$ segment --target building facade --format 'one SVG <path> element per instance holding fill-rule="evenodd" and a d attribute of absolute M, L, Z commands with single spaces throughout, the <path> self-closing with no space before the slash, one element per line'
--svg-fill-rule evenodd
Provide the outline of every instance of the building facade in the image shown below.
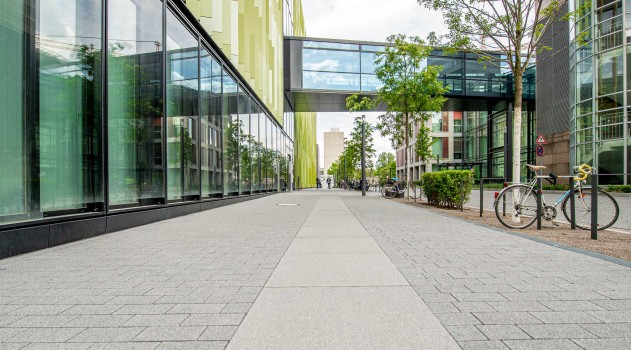
<path fill-rule="evenodd" d="M 207 1 L 113 0 L 99 1 L 68 0 L 52 1 L 30 0 L 6 0 L 0 6 L 0 106 L 0 120 L 4 126 L 0 131 L 0 223 L 0 258 L 242 200 L 266 193 L 287 190 L 292 180 L 294 157 L 294 112 L 285 109 L 282 66 L 284 30 L 291 30 L 292 34 L 304 33 L 300 1 L 272 0 L 259 2 L 243 1 Z"/>
<path fill-rule="evenodd" d="M 593 1 L 587 7 L 584 0 L 569 3 L 569 11 L 579 10 L 575 21 L 570 24 L 569 36 L 570 44 L 570 91 L 569 96 L 570 166 L 585 163 L 593 165 L 600 176 L 599 182 L 603 184 L 628 184 L 631 180 L 627 174 L 630 170 L 629 157 L 629 137 L 628 106 L 630 105 L 631 77 L 630 57 L 631 45 L 629 41 L 631 25 L 631 3 L 627 1 Z"/>
<path fill-rule="evenodd" d="M 340 156 L 343 152 L 344 148 L 344 132 L 339 130 L 339 128 L 333 128 L 329 131 L 326 131 L 323 133 L 324 137 L 324 164 L 323 169 L 325 175 L 331 166 Z"/>

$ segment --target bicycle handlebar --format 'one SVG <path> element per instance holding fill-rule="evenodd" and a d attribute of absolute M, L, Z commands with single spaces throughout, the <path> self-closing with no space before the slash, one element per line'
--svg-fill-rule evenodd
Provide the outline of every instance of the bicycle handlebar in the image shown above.
<path fill-rule="evenodd" d="M 575 166 L 574 169 L 578 171 L 580 175 L 576 177 L 574 177 L 574 180 L 578 181 L 582 181 L 587 179 L 588 175 L 592 173 L 592 167 L 586 164 L 582 164 L 579 166 Z"/>

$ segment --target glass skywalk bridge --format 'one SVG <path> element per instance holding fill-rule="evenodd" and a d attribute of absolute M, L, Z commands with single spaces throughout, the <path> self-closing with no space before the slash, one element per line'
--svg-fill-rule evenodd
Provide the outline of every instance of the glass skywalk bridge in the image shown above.
<path fill-rule="evenodd" d="M 374 95 L 380 84 L 375 74 L 374 60 L 377 53 L 383 51 L 387 44 L 383 43 L 350 41 L 296 37 L 287 37 L 285 41 L 285 79 L 286 93 L 289 101 L 297 112 L 325 112 L 346 111 L 345 104 L 346 97 L 357 92 L 370 96 Z M 446 95 L 449 99 L 444 108 L 448 110 L 481 110 L 490 103 L 496 106 L 505 104 L 513 98 L 513 79 L 506 61 L 506 56 L 496 55 L 501 63 L 499 67 L 478 60 L 477 55 L 464 53 L 448 54 L 436 49 L 425 61 L 425 65 L 443 66 L 439 79 L 450 89 Z M 524 77 L 523 98 L 531 101 L 535 96 L 535 72 L 533 66 Z"/>

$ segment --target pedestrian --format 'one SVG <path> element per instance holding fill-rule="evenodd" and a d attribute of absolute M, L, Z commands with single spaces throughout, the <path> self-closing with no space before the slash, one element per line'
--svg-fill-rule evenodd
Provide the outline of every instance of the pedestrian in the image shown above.
<path fill-rule="evenodd" d="M 321 188 L 321 181 L 319 177 L 317 177 L 316 180 L 316 187 L 317 189 Z"/>
<path fill-rule="evenodd" d="M 330 177 L 329 178 L 328 177 L 326 181 L 327 183 L 329 191 L 331 188 L 331 181 L 332 181 Z"/>

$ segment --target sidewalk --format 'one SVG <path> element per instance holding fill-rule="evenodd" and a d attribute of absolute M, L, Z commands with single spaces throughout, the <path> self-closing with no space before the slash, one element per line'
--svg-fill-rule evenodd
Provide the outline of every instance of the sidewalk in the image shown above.
<path fill-rule="evenodd" d="M 357 192 L 324 189 L 281 194 L 131 229 L 0 261 L 0 349 L 337 349 L 631 349 L 631 268 L 513 236 L 375 196 L 363 197 Z"/>

